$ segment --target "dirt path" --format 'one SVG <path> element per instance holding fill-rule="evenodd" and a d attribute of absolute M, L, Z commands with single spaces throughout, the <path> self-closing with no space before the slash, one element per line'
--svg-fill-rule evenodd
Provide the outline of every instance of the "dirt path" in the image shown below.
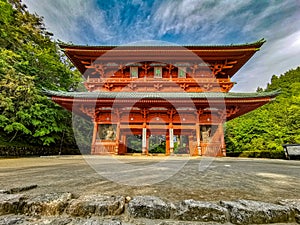
<path fill-rule="evenodd" d="M 0 189 L 4 190 L 16 187 L 37 184 L 38 188 L 25 192 L 31 195 L 50 192 L 71 192 L 77 195 L 93 193 L 102 193 L 108 195 L 113 194 L 129 196 L 142 195 L 154 195 L 165 199 L 174 201 L 186 199 L 204 200 L 209 201 L 247 199 L 274 202 L 280 199 L 294 198 L 300 198 L 300 161 L 294 161 L 258 159 L 218 158 L 213 160 L 207 169 L 203 171 L 199 171 L 199 163 L 201 163 L 201 158 L 194 158 L 188 161 L 182 169 L 169 178 L 153 185 L 141 186 L 133 187 L 129 185 L 125 185 L 114 182 L 98 174 L 86 161 L 82 156 L 61 156 L 59 157 L 23 158 L 13 159 L 0 159 Z M 130 171 L 122 171 L 120 179 L 130 173 L 137 176 L 130 177 L 129 183 L 141 179 L 141 181 L 155 179 L 155 173 L 160 174 L 163 169 L 168 170 L 162 166 L 156 163 L 162 159 L 158 157 L 136 157 L 120 156 L 114 158 L 117 160 L 137 168 Z M 117 173 L 120 167 L 118 163 L 110 162 L 103 158 L 101 160 L 101 170 L 113 174 Z M 151 165 L 154 165 L 158 172 L 150 171 L 151 176 L 138 168 Z M 183 159 L 179 158 L 173 158 L 170 162 L 175 165 L 180 165 Z"/>

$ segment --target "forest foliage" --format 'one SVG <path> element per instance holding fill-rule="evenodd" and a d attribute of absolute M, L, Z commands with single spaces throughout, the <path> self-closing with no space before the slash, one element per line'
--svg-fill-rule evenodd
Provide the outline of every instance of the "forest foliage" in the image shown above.
<path fill-rule="evenodd" d="M 268 84 L 266 89 L 258 88 L 257 91 L 267 91 L 280 90 L 281 92 L 276 98 L 275 100 L 247 114 L 226 123 L 225 130 L 225 139 L 228 152 L 257 151 L 282 151 L 282 144 L 291 144 L 300 143 L 300 67 L 298 67 L 285 73 L 280 76 L 273 75 L 270 83 Z"/>
<path fill-rule="evenodd" d="M 17 143 L 21 145 L 56 145 L 60 144 L 71 145 L 75 144 L 72 131 L 71 118 L 71 114 L 54 103 L 40 92 L 43 87 L 54 90 L 62 90 L 67 91 L 75 89 L 78 84 L 81 80 L 81 75 L 74 69 L 72 65 L 65 57 L 55 42 L 51 38 L 51 33 L 47 32 L 43 23 L 42 18 L 28 12 L 25 5 L 19 0 L 0 0 L 0 144 L 13 145 Z"/>

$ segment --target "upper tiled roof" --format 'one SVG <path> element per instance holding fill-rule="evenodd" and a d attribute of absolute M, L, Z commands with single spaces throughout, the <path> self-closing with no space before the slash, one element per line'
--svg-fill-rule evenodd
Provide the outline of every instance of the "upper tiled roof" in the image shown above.
<path fill-rule="evenodd" d="M 73 44 L 65 43 L 58 45 L 63 49 L 71 48 L 74 49 L 91 49 L 95 50 L 97 49 L 101 50 L 102 49 L 104 50 L 111 49 L 119 47 L 138 48 L 144 47 L 145 48 L 154 47 L 152 48 L 159 47 L 169 47 L 167 48 L 174 47 L 184 47 L 189 49 L 196 48 L 203 48 L 207 49 L 212 48 L 233 48 L 238 47 L 236 48 L 247 47 L 260 47 L 267 41 L 263 38 L 259 40 L 251 43 L 232 44 L 218 45 L 202 45 L 192 44 L 172 45 L 167 43 L 165 44 L 158 44 L 154 42 L 152 44 L 151 42 L 147 43 L 147 45 L 140 44 L 134 45 L 96 45 L 92 46 L 86 45 L 77 45 Z"/>
<path fill-rule="evenodd" d="M 102 63 L 113 63 L 125 65 L 129 63 L 148 62 L 156 62 L 171 64 L 203 61 L 209 65 L 214 65 L 217 63 L 230 61 L 235 62 L 233 67 L 226 70 L 226 75 L 232 77 L 260 48 L 266 40 L 262 39 L 253 43 L 222 45 L 156 45 L 128 45 L 118 46 L 114 45 L 110 46 L 102 45 L 104 46 L 82 46 L 65 44 L 61 44 L 60 46 L 68 57 L 81 73 L 87 77 L 85 73 L 89 65 L 96 60 Z"/>

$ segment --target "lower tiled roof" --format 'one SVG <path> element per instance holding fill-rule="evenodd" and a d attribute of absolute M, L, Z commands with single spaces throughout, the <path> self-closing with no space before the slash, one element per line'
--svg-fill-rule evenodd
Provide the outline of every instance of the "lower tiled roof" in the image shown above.
<path fill-rule="evenodd" d="M 101 98 L 104 99 L 113 99 L 117 98 L 124 99 L 184 99 L 219 98 L 233 99 L 240 98 L 257 98 L 268 97 L 273 98 L 277 96 L 280 92 L 278 90 L 270 92 L 241 93 L 231 92 L 226 93 L 218 92 L 158 92 L 95 92 L 75 92 L 55 91 L 44 89 L 42 91 L 45 95 L 53 97 L 55 96 L 58 97 L 74 98 L 91 99 Z"/>

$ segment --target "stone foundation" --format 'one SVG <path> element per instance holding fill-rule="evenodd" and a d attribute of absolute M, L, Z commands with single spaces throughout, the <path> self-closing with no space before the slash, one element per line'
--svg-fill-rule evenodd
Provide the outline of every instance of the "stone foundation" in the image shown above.
<path fill-rule="evenodd" d="M 169 202 L 154 196 L 137 196 L 133 197 L 115 196 L 107 196 L 96 194 L 81 196 L 76 198 L 70 193 L 52 193 L 29 197 L 23 194 L 5 194 L 0 194 L 0 224 L 88 224 L 102 225 L 109 224 L 179 224 L 242 224 L 295 223 L 300 223 L 300 199 L 295 199 L 283 200 L 275 204 L 249 200 L 223 201 L 215 203 L 191 200 L 186 200 L 179 202 Z"/>

